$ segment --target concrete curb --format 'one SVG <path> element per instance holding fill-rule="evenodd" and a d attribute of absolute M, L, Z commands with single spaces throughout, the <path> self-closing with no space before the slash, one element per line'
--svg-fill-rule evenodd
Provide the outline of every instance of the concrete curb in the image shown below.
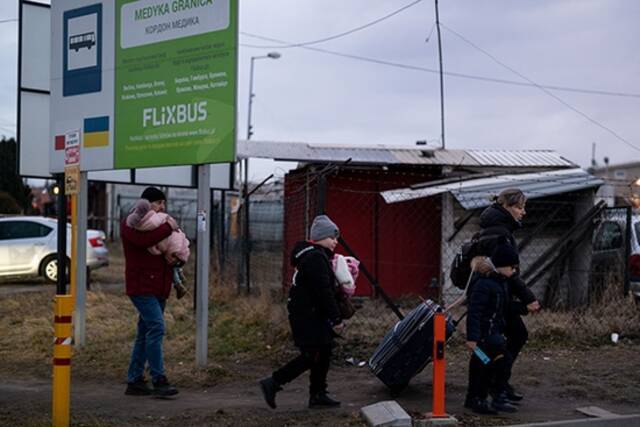
<path fill-rule="evenodd" d="M 411 427 L 412 423 L 411 418 L 396 401 L 384 401 L 363 407 L 360 412 L 369 427 Z"/>
<path fill-rule="evenodd" d="M 608 417 L 602 417 L 586 419 L 571 420 L 537 423 L 532 423 L 513 425 L 507 427 L 535 427 L 542 426 L 581 427 L 591 426 L 606 427 L 635 427 L 640 426 L 640 414 L 632 414 L 630 415 L 619 415 Z"/>

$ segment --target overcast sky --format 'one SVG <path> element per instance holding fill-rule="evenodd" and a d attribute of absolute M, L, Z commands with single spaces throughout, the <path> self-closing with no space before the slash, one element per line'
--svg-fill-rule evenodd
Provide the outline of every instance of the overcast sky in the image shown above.
<path fill-rule="evenodd" d="M 446 147 L 460 149 L 553 149 L 582 166 L 590 165 L 592 142 L 597 142 L 596 159 L 608 156 L 612 163 L 640 160 L 640 55 L 637 48 L 640 37 L 640 0 L 528 0 L 512 1 L 440 0 L 444 72 L 525 83 L 624 94 L 628 96 L 603 95 L 546 89 L 562 102 L 534 86 L 519 86 L 445 75 L 445 121 Z M 418 140 L 428 140 L 432 146 L 440 145 L 440 98 L 438 74 L 401 66 L 438 70 L 438 53 L 433 0 L 423 0 L 386 20 L 346 36 L 307 47 L 399 64 L 392 66 L 343 57 L 298 47 L 276 48 L 280 44 L 241 34 L 239 55 L 238 136 L 245 138 L 250 57 L 277 51 L 283 55 L 279 60 L 264 59 L 256 61 L 254 80 L 254 139 L 349 144 L 413 144 Z M 296 44 L 328 37 L 365 25 L 410 4 L 416 0 L 240 0 L 240 31 Z M 0 83 L 0 134 L 14 135 L 16 116 L 17 22 L 0 23 L 2 65 Z M 0 20 L 17 18 L 17 1 L 0 1 Z M 516 74 L 495 61 L 503 63 L 521 74 Z M 262 49 L 244 45 L 272 46 Z"/>

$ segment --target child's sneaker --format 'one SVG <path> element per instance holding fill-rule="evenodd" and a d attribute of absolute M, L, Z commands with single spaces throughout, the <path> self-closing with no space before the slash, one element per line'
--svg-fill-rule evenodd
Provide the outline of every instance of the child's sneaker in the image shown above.
<path fill-rule="evenodd" d="M 174 285 L 176 292 L 177 299 L 181 299 L 183 297 L 187 294 L 187 288 L 181 283 L 176 283 Z"/>

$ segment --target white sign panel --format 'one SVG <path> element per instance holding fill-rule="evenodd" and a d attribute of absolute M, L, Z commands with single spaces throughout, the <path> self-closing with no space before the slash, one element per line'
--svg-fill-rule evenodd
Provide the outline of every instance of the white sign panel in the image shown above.
<path fill-rule="evenodd" d="M 47 178 L 51 177 L 49 170 L 49 143 L 50 139 L 49 130 L 49 94 L 37 93 L 25 91 L 20 91 L 19 134 L 18 138 L 19 148 L 19 174 L 23 176 L 41 178 Z"/>
<path fill-rule="evenodd" d="M 48 6 L 40 6 L 28 3 L 24 3 L 21 8 L 20 31 L 21 45 L 23 54 L 19 56 L 21 62 L 20 66 L 21 74 L 21 86 L 25 88 L 47 91 L 49 90 L 50 68 L 50 47 L 48 43 L 51 31 L 50 24 L 50 10 Z"/>
<path fill-rule="evenodd" d="M 202 0 L 195 2 L 198 7 L 211 5 L 210 11 L 205 14 L 194 12 L 193 2 L 185 2 L 177 1 L 169 2 L 165 0 L 140 0 L 122 6 L 121 17 L 122 26 L 121 31 L 121 45 L 123 49 L 151 44 L 163 41 L 192 36 L 225 29 L 229 26 L 229 0 Z"/>
<path fill-rule="evenodd" d="M 91 67 L 96 67 L 98 64 L 98 50 L 96 47 L 99 40 L 95 39 L 98 32 L 98 15 L 94 13 L 89 14 L 70 19 L 67 21 L 68 39 L 67 45 L 68 65 L 68 70 L 76 70 Z"/>
<path fill-rule="evenodd" d="M 65 138 L 65 166 L 72 166 L 80 164 L 80 132 L 77 130 L 66 133 Z"/>
<path fill-rule="evenodd" d="M 81 133 L 80 150 L 82 171 L 109 170 L 114 169 L 114 75 L 115 1 L 77 0 L 53 1 L 51 12 L 51 84 L 50 167 L 50 173 L 62 173 L 65 164 L 64 135 L 71 130 L 80 129 Z"/>

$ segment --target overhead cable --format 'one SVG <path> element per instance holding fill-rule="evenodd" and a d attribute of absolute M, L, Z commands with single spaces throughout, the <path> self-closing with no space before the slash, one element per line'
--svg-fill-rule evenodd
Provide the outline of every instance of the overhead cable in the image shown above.
<path fill-rule="evenodd" d="M 616 92 L 559 86 L 547 85 L 541 85 L 518 81 L 447 71 L 442 72 L 448 76 L 508 85 L 526 87 L 538 87 L 552 90 L 587 94 L 619 97 L 640 98 L 640 94 L 632 93 Z M 316 47 L 304 46 L 297 46 L 299 48 L 356 60 L 399 68 L 430 73 L 438 74 L 439 70 L 425 67 L 366 57 L 358 55 L 343 53 Z M 243 35 L 257 39 L 290 45 L 290 42 L 245 32 L 242 32 Z M 255 45 L 240 43 L 240 46 L 245 47 L 255 48 Z"/>
<path fill-rule="evenodd" d="M 368 23 L 344 32 L 334 35 L 315 40 L 284 45 L 274 45 L 270 46 L 266 45 L 244 45 L 248 47 L 271 49 L 276 49 L 274 48 L 283 49 L 307 46 L 321 43 L 340 38 L 367 28 L 377 24 L 396 15 L 409 8 L 423 1 L 424 0 L 416 0 L 411 3 L 400 8 L 382 17 L 376 19 Z M 240 32 L 240 34 L 252 36 L 248 33 Z"/>
<path fill-rule="evenodd" d="M 501 66 L 525 80 L 533 86 L 539 89 L 549 96 L 550 96 L 563 105 L 581 116 L 602 129 L 609 133 L 617 139 L 635 150 L 640 151 L 640 146 L 638 146 L 624 138 L 610 128 L 597 121 L 551 92 L 545 87 L 538 84 L 526 76 L 499 60 L 491 54 L 452 29 L 441 23 L 441 26 L 461 39 L 470 45 L 490 58 L 495 62 Z"/>

